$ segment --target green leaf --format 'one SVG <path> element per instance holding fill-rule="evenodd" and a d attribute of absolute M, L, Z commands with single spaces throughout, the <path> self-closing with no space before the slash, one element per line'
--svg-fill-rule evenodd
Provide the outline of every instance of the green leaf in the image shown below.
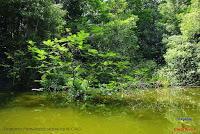
<path fill-rule="evenodd" d="M 98 54 L 98 51 L 95 49 L 88 49 L 88 52 L 92 54 Z"/>

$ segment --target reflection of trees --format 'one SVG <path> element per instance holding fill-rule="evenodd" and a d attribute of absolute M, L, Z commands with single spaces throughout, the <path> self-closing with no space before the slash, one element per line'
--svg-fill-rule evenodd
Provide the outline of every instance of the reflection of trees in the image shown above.
<path fill-rule="evenodd" d="M 184 99 L 189 97 L 184 94 L 184 90 L 180 89 L 168 89 L 168 96 L 169 94 L 168 99 L 167 103 L 168 102 L 165 113 L 164 114 L 165 118 L 172 124 L 169 129 L 172 131 L 175 129 L 173 128 L 191 128 L 196 126 L 194 121 L 187 121 L 179 120 L 176 118 L 188 117 L 193 118 L 186 112 L 187 108 L 186 110 L 187 107 L 185 106 L 189 103 L 185 103 Z M 191 97 L 189 102 L 191 102 L 192 98 Z"/>

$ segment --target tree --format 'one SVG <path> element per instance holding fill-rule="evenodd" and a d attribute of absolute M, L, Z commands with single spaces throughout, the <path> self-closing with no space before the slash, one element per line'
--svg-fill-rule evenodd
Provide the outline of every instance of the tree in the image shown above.
<path fill-rule="evenodd" d="M 35 42 L 29 40 L 29 50 L 32 54 L 32 57 L 36 64 L 35 63 L 32 67 L 37 69 L 41 76 L 39 80 L 44 89 L 48 91 L 73 91 L 72 95 L 77 96 L 89 89 L 101 88 L 104 86 L 110 86 L 114 89 L 121 83 L 122 83 L 128 80 L 123 76 L 132 77 L 128 75 L 129 65 L 130 65 L 128 59 L 124 58 L 120 55 L 111 51 L 107 52 L 102 52 L 97 50 L 93 48 L 88 44 L 86 43 L 88 38 L 89 34 L 84 32 L 85 31 L 81 31 L 76 34 L 72 34 L 66 37 L 59 39 L 49 40 L 45 41 L 38 47 Z"/>
<path fill-rule="evenodd" d="M 182 23 L 180 25 L 180 29 L 183 36 L 187 39 L 192 42 L 197 43 L 200 41 L 200 12 L 199 8 L 200 6 L 200 2 L 197 0 L 192 0 L 192 4 L 189 6 L 188 11 L 189 9 L 188 13 L 184 14 L 182 18 Z"/>
<path fill-rule="evenodd" d="M 168 42 L 167 44 L 168 48 L 165 57 L 167 64 L 167 66 L 171 74 L 172 75 L 170 76 L 175 78 L 174 84 L 183 85 L 185 86 L 190 85 L 194 85 L 199 86 L 200 84 L 200 55 L 200 45 L 199 41 L 200 29 L 200 15 L 199 17 L 200 12 L 199 7 L 200 9 L 200 4 L 198 0 L 191 0 L 192 4 L 188 6 L 187 11 L 187 12 L 182 14 L 182 19 L 180 25 L 180 30 L 182 34 L 180 35 L 175 35 L 168 38 Z"/>
<path fill-rule="evenodd" d="M 56 36 L 60 34 L 63 29 L 64 22 L 63 17 L 65 13 L 60 6 L 56 5 L 50 0 L 10 0 L 0 1 L 0 19 L 1 17 L 0 24 L 0 57 L 2 57 L 0 61 L 1 63 L 0 68 L 1 66 L 2 74 L 3 76 L 7 76 L 17 81 L 23 81 L 24 84 L 27 79 L 27 71 L 26 67 L 30 64 L 26 62 L 28 61 L 27 49 L 27 45 L 26 40 L 31 39 L 39 41 L 43 39 Z"/>
<path fill-rule="evenodd" d="M 158 9 L 158 7 L 160 3 L 160 1 L 154 0 L 127 0 L 128 6 L 128 10 L 130 10 L 132 14 L 136 15 L 138 16 L 138 20 L 136 24 L 137 28 L 136 31 L 136 35 L 138 39 L 139 48 L 142 58 L 145 59 L 149 60 L 153 60 L 160 64 L 164 63 L 163 54 L 165 52 L 165 48 L 162 42 L 162 37 L 163 29 L 158 23 L 161 16 L 160 15 Z"/>

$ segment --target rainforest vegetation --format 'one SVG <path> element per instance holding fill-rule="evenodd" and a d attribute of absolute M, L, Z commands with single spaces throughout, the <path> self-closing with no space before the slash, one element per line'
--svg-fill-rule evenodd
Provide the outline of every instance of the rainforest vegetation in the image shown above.
<path fill-rule="evenodd" d="M 66 92 L 68 99 L 72 101 L 88 99 L 95 93 L 107 95 L 138 88 L 153 88 L 167 86 L 200 86 L 200 0 L 0 0 L 0 83 L 1 89 L 17 91 L 28 91 L 32 89 L 42 89 L 50 93 L 61 92 Z"/>

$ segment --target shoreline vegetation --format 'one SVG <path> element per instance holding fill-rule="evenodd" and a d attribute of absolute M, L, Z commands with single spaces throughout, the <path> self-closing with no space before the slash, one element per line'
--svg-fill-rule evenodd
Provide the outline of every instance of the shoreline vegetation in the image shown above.
<path fill-rule="evenodd" d="M 48 97 L 59 97 L 59 93 L 63 95 L 63 103 L 85 101 L 96 99 L 103 102 L 107 100 L 116 101 L 109 98 L 110 96 L 120 101 L 130 98 L 126 93 L 134 91 L 134 94 L 141 93 L 141 97 L 143 91 L 155 88 L 155 94 L 160 91 L 156 88 L 179 87 L 199 87 L 200 85 L 200 17 L 200 4 L 199 0 L 160 0 L 156 1 L 142 0 L 39 0 L 8 0 L 0 2 L 0 39 L 1 43 L 0 48 L 0 89 L 5 89 L 12 92 L 28 92 L 30 89 L 43 92 Z M 131 92 L 130 96 L 137 100 Z M 13 96 L 11 92 L 10 97 Z"/>
<path fill-rule="evenodd" d="M 53 133 L 60 134 L 64 132 L 58 132 L 56 127 L 61 128 L 65 127 L 70 128 L 81 128 L 80 134 L 129 134 L 133 133 L 138 134 L 164 134 L 184 132 L 200 132 L 197 128 L 200 124 L 200 6 L 200 0 L 0 0 L 0 122 L 0 133 L 9 132 L 19 134 L 23 134 L 31 132 L 46 134 Z M 192 119 L 187 121 L 181 119 Z M 75 132 L 66 130 L 70 133 Z"/>
<path fill-rule="evenodd" d="M 1 92 L 1 97 L 2 101 L 1 106 L 6 106 L 7 104 L 11 106 L 25 106 L 29 107 L 36 106 L 50 106 L 67 107 L 71 105 L 76 105 L 80 108 L 85 105 L 90 107 L 94 107 L 105 106 L 123 106 L 131 108 L 133 110 L 136 108 L 141 108 L 158 110 L 162 110 L 168 107 L 174 106 L 181 109 L 200 110 L 200 104 L 198 98 L 192 97 L 196 95 L 197 97 L 200 95 L 199 93 L 191 95 L 189 91 L 199 91 L 199 88 L 193 88 L 187 89 L 189 88 L 175 87 L 171 88 L 160 88 L 154 89 L 156 88 L 125 90 L 114 92 L 108 92 L 106 93 L 98 90 L 94 91 L 87 91 L 82 98 L 80 97 L 73 100 L 69 96 L 67 91 L 39 92 L 26 92 L 22 93 L 18 92 L 15 93 Z"/>

